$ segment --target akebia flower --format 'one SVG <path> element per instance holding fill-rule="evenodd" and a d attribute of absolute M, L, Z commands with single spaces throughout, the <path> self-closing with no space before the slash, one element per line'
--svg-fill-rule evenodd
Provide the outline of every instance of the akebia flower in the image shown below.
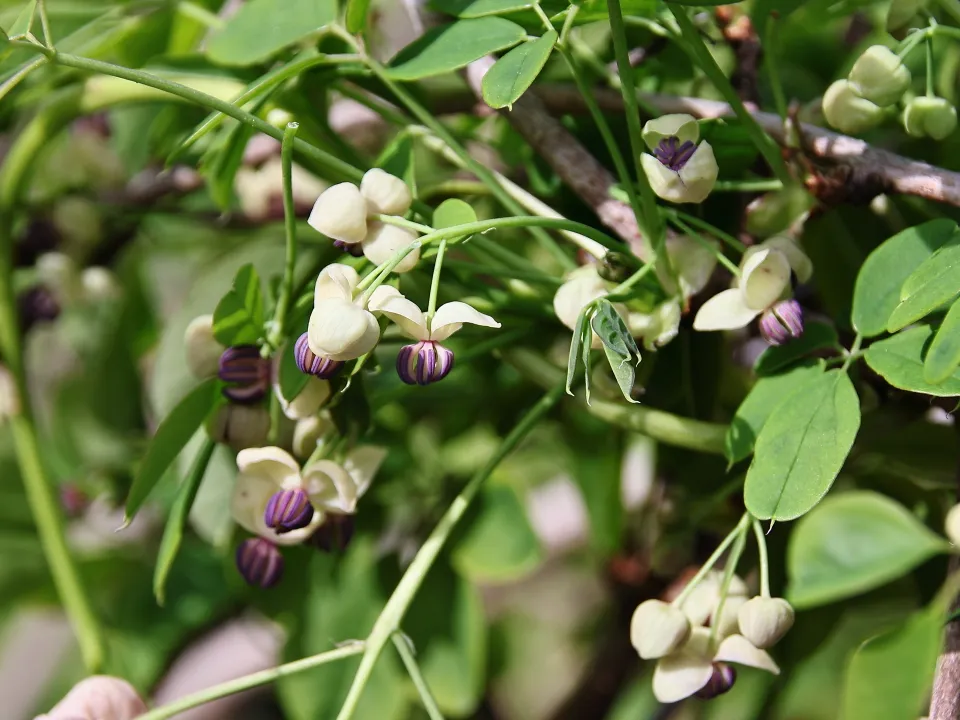
<path fill-rule="evenodd" d="M 607 295 L 615 284 L 600 278 L 594 265 L 588 265 L 571 271 L 553 297 L 553 310 L 562 324 L 574 331 L 581 312 L 588 304 Z M 628 315 L 627 307 L 618 303 L 613 305 L 622 318 Z M 598 335 L 592 333 L 592 347 L 597 350 L 603 345 Z"/>
<path fill-rule="evenodd" d="M 944 98 L 919 96 L 913 99 L 906 105 L 903 115 L 903 121 L 904 127 L 908 134 L 915 137 L 930 137 L 936 140 L 941 140 L 953 133 L 957 126 L 957 115 L 955 107 Z"/>
<path fill-rule="evenodd" d="M 740 632 L 747 640 L 760 649 L 765 649 L 774 645 L 790 630 L 794 622 L 794 611 L 789 602 L 782 598 L 778 598 L 757 596 L 747 601 L 738 609 L 738 625 Z"/>
<path fill-rule="evenodd" d="M 277 584 L 282 577 L 284 565 L 284 559 L 278 547 L 272 542 L 263 538 L 257 537 L 244 540 L 239 546 L 236 552 L 235 559 L 238 570 L 248 584 L 263 588 L 268 588 Z"/>
<path fill-rule="evenodd" d="M 336 241 L 347 244 L 361 243 L 367 233 L 367 208 L 366 203 L 357 186 L 351 183 L 340 183 L 325 190 L 320 194 L 308 218 L 308 224 L 318 231 Z"/>
<path fill-rule="evenodd" d="M 323 379 L 328 379 L 334 376 L 342 368 L 343 363 L 315 353 L 309 347 L 308 333 L 303 333 L 295 343 L 294 349 L 296 365 L 301 372 Z"/>
<path fill-rule="evenodd" d="M 763 313 L 759 322 L 760 334 L 768 344 L 776 346 L 782 345 L 790 340 L 802 336 L 804 328 L 802 308 L 795 299 L 781 301 Z"/>
<path fill-rule="evenodd" d="M 412 202 L 412 196 L 409 188 L 404 181 L 378 168 L 374 168 L 366 172 L 362 178 L 359 190 L 366 203 L 368 214 L 404 215 L 409 209 Z"/>
<path fill-rule="evenodd" d="M 371 222 L 368 227 L 368 232 L 362 244 L 363 254 L 373 264 L 380 265 L 390 260 L 396 253 L 416 242 L 417 236 L 412 232 L 403 228 L 378 222 Z M 393 269 L 394 272 L 401 273 L 410 271 L 418 264 L 421 249 L 417 248 L 408 253 Z"/>
<path fill-rule="evenodd" d="M 500 323 L 463 302 L 452 302 L 441 305 L 431 317 L 426 314 L 414 303 L 401 295 L 397 294 L 370 302 L 371 306 L 397 324 L 406 335 L 418 341 L 401 349 L 397 362 L 398 375 L 407 384 L 425 385 L 443 379 L 453 366 L 453 352 L 439 344 L 458 330 L 466 323 L 495 328 L 501 327 Z"/>
<path fill-rule="evenodd" d="M 249 404 L 259 402 L 265 395 L 269 386 L 270 372 L 270 361 L 262 356 L 258 347 L 254 345 L 241 345 L 228 348 L 222 353 L 219 361 L 218 376 L 227 385 L 223 390 L 223 395 L 234 403 Z"/>
<path fill-rule="evenodd" d="M 717 264 L 717 255 L 710 249 L 718 247 L 714 241 L 703 239 L 699 241 L 686 235 L 677 235 L 666 239 L 666 248 L 671 267 L 679 282 L 679 289 L 685 301 L 700 292 L 707 284 Z M 657 263 L 656 270 L 659 281 L 666 292 L 672 294 L 677 291 L 676 283 L 672 275 L 667 269 L 664 263 Z"/>
<path fill-rule="evenodd" d="M 691 625 L 683 611 L 659 600 L 652 599 L 641 603 L 634 612 L 631 623 L 631 641 L 641 658 L 646 659 L 655 659 L 663 657 L 675 651 L 684 645 L 691 633 Z"/>
<path fill-rule="evenodd" d="M 348 453 L 342 465 L 329 460 L 322 460 L 309 464 L 303 471 L 303 486 L 318 513 L 348 515 L 356 511 L 358 501 L 365 494 L 388 452 L 383 448 L 372 446 L 360 446 Z"/>
<path fill-rule="evenodd" d="M 643 130 L 643 139 L 652 154 L 645 153 L 640 156 L 641 164 L 653 190 L 662 199 L 678 203 L 688 202 L 697 203 L 702 202 L 712 190 L 718 175 L 718 167 L 712 147 L 705 141 L 697 143 L 699 136 L 699 125 L 694 117 L 684 114 L 672 114 L 648 121 Z"/>
<path fill-rule="evenodd" d="M 265 511 L 265 524 L 280 534 L 285 533 L 305 527 L 311 522 L 314 514 L 314 509 L 310 502 L 306 492 L 301 488 L 289 488 L 275 493 L 269 498 Z"/>
<path fill-rule="evenodd" d="M 208 314 L 193 319 L 188 325 L 184 334 L 184 342 L 187 367 L 193 376 L 199 379 L 204 379 L 218 374 L 220 359 L 225 349 L 214 337 L 213 328 L 213 316 Z"/>
<path fill-rule="evenodd" d="M 852 134 L 859 133 L 872 128 L 879 124 L 883 117 L 883 109 L 871 101 L 861 96 L 854 85 L 847 78 L 836 81 L 829 86 L 822 99 L 822 110 L 829 125 L 843 132 Z"/>
<path fill-rule="evenodd" d="M 881 107 L 893 105 L 900 99 L 909 87 L 911 82 L 911 74 L 899 56 L 884 45 L 874 45 L 866 49 L 854 64 L 847 77 L 859 96 Z"/>

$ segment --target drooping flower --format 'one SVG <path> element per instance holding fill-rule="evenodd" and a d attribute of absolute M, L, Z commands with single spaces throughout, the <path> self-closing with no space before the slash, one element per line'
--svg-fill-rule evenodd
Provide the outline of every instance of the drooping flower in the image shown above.
<path fill-rule="evenodd" d="M 412 203 L 412 196 L 409 188 L 403 180 L 390 174 L 379 168 L 373 168 L 365 173 L 361 180 L 360 187 L 360 192 L 366 202 L 368 213 L 401 216 L 409 210 Z"/>
<path fill-rule="evenodd" d="M 782 345 L 791 340 L 802 336 L 804 328 L 802 308 L 796 300 L 790 299 L 781 301 L 763 313 L 759 322 L 760 335 L 771 345 L 776 346 Z"/>
<path fill-rule="evenodd" d="M 282 354 L 291 350 L 285 348 L 274 356 L 273 365 L 273 391 L 279 401 L 283 414 L 289 419 L 298 421 L 315 416 L 326 403 L 331 395 L 330 383 L 319 376 L 311 375 L 295 398 L 287 398 L 284 394 L 280 382 L 280 367 Z M 300 364 L 301 341 L 305 339 L 305 335 L 300 338 L 295 346 L 294 351 L 297 355 L 297 363 Z M 315 358 L 318 357 L 307 347 L 305 351 Z M 335 362 L 327 359 L 328 365 Z"/>
<path fill-rule="evenodd" d="M 316 201 L 308 219 L 308 224 L 316 230 L 334 240 L 347 244 L 361 243 L 367 233 L 367 208 L 366 203 L 357 186 L 351 183 L 346 182 L 332 186 L 321 193 Z"/>
<path fill-rule="evenodd" d="M 958 122 L 956 109 L 946 98 L 919 96 L 911 100 L 904 109 L 903 118 L 904 127 L 908 134 L 914 137 L 929 137 L 937 140 L 941 140 L 947 137 L 955 131 Z"/>
<path fill-rule="evenodd" d="M 661 199 L 679 203 L 687 202 L 700 203 L 709 195 L 716 181 L 719 169 L 711 145 L 705 141 L 696 144 L 699 137 L 699 125 L 694 117 L 686 114 L 670 114 L 646 122 L 642 133 L 643 139 L 652 154 L 645 153 L 640 156 L 641 164 L 653 190 Z"/>
<path fill-rule="evenodd" d="M 280 534 L 289 532 L 305 527 L 310 524 L 314 514 L 314 510 L 305 491 L 301 488 L 289 488 L 273 494 L 268 501 L 265 511 L 265 524 Z"/>
<path fill-rule="evenodd" d="M 740 633 L 755 646 L 761 649 L 765 649 L 773 646 L 788 632 L 793 625 L 795 616 L 794 610 L 788 601 L 782 598 L 757 596 L 747 601 L 738 609 L 738 625 Z"/>
<path fill-rule="evenodd" d="M 689 637 L 691 630 L 690 622 L 682 610 L 660 600 L 652 599 L 640 604 L 634 612 L 631 622 L 631 642 L 642 659 L 658 659 L 675 651 L 684 645 Z"/>
<path fill-rule="evenodd" d="M 294 345 L 295 360 L 298 368 L 301 372 L 326 380 L 334 376 L 342 368 L 343 363 L 314 353 L 309 347 L 308 333 L 302 333 Z"/>
<path fill-rule="evenodd" d="M 871 129 L 880 123 L 884 114 L 883 109 L 876 104 L 860 95 L 855 85 L 847 79 L 840 79 L 831 84 L 826 91 L 822 99 L 822 110 L 829 125 L 845 133 L 855 134 Z"/>
<path fill-rule="evenodd" d="M 416 304 L 399 294 L 381 297 L 376 303 L 371 302 L 371 307 L 385 315 L 398 325 L 404 333 L 419 342 L 403 347 L 398 355 L 397 370 L 400 377 L 405 383 L 424 385 L 441 380 L 448 374 L 453 365 L 453 352 L 440 344 L 467 323 L 500 329 L 500 323 L 463 302 L 450 302 L 439 307 L 430 318 Z"/>
<path fill-rule="evenodd" d="M 848 76 L 849 81 L 860 96 L 880 107 L 885 107 L 895 104 L 903 95 L 911 84 L 911 74 L 899 56 L 885 45 L 875 45 L 866 49 L 855 62 Z"/>

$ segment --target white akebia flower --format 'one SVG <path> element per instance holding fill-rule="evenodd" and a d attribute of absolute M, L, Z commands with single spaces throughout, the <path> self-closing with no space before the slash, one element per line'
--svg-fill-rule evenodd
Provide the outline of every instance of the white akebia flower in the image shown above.
<path fill-rule="evenodd" d="M 302 486 L 318 513 L 325 512 L 342 515 L 355 513 L 358 500 L 365 494 L 387 454 L 386 449 L 372 446 L 357 447 L 349 453 L 342 465 L 329 460 L 322 460 L 309 464 L 302 472 Z"/>
<path fill-rule="evenodd" d="M 812 265 L 809 259 L 793 241 L 784 237 L 775 237 L 747 250 L 740 264 L 741 276 L 731 289 L 720 292 L 705 303 L 698 312 L 693 325 L 694 329 L 703 331 L 736 329 L 747 325 L 756 317 L 773 306 L 789 287 L 792 270 L 801 282 L 808 280 L 812 273 Z"/>
<path fill-rule="evenodd" d="M 679 607 L 685 613 L 693 625 L 698 626 L 713 621 L 720 603 L 723 575 L 721 571 L 710 570 Z M 727 603 L 736 598 L 746 598 L 748 589 L 745 582 L 734 574 L 728 589 Z"/>
<path fill-rule="evenodd" d="M 685 300 L 699 293 L 707 284 L 717 264 L 716 252 L 711 251 L 711 247 L 717 250 L 718 246 L 715 241 L 704 239 L 700 242 L 684 234 L 667 238 L 666 249 L 670 264 L 679 281 L 679 290 Z M 668 270 L 661 262 L 656 265 L 657 276 L 664 290 L 671 294 L 677 292 L 677 285 Z"/>
<path fill-rule="evenodd" d="M 678 335 L 681 316 L 681 306 L 676 300 L 670 299 L 657 306 L 649 313 L 629 312 L 626 317 L 626 324 L 631 334 L 636 338 L 641 338 L 646 349 L 652 351 L 667 344 Z"/>
<path fill-rule="evenodd" d="M 607 295 L 614 285 L 597 275 L 595 266 L 589 265 L 576 269 L 568 274 L 564 282 L 556 292 L 553 301 L 554 312 L 563 325 L 574 331 L 581 311 L 590 303 Z M 627 307 L 618 303 L 613 305 L 621 317 L 628 317 Z M 599 337 L 593 332 L 591 346 L 595 349 L 602 348 L 602 343 Z"/>
<path fill-rule="evenodd" d="M 282 351 L 275 354 L 272 363 L 273 390 L 280 404 L 282 412 L 290 420 L 300 420 L 316 416 L 331 395 L 329 381 L 313 376 L 309 376 L 300 393 L 290 401 L 283 395 L 279 379 L 281 358 L 289 349 L 285 347 Z"/>
<path fill-rule="evenodd" d="M 662 199 L 677 203 L 700 203 L 709 195 L 717 179 L 719 168 L 711 145 L 705 141 L 698 144 L 699 126 L 696 119 L 686 114 L 669 114 L 647 122 L 642 132 L 643 139 L 652 154 L 643 152 L 640 157 L 641 164 L 653 190 Z"/>
<path fill-rule="evenodd" d="M 401 348 L 397 360 L 397 373 L 406 384 L 426 385 L 443 379 L 453 367 L 454 355 L 452 351 L 440 344 L 457 331 L 466 323 L 495 328 L 500 328 L 501 324 L 491 317 L 462 302 L 451 302 L 440 306 L 430 318 L 413 302 L 399 294 L 372 299 L 370 305 L 372 309 L 385 315 L 398 325 L 405 334 L 418 342 Z"/>
<path fill-rule="evenodd" d="M 378 222 L 371 222 L 366 236 L 361 244 L 364 256 L 374 264 L 378 266 L 388 261 L 398 252 L 416 242 L 417 235 L 406 229 Z M 410 252 L 393 268 L 393 272 L 400 273 L 405 273 L 415 268 L 421 255 L 419 247 Z"/>
<path fill-rule="evenodd" d="M 375 317 L 354 294 L 360 279 L 356 269 L 342 264 L 332 264 L 323 269 L 317 279 L 314 296 L 314 306 L 308 325 L 308 344 L 310 352 L 337 361 L 345 361 L 355 359 L 367 353 L 375 347 L 380 338 L 380 329 Z M 392 294 L 399 294 L 393 287 L 380 286 L 371 295 L 370 304 Z"/>
<path fill-rule="evenodd" d="M 336 428 L 328 413 L 325 412 L 298 420 L 294 428 L 292 440 L 292 448 L 295 456 L 306 459 L 315 451 L 326 435 Z"/>
<path fill-rule="evenodd" d="M 308 224 L 319 232 L 343 244 L 350 245 L 362 242 L 367 233 L 367 202 L 356 185 L 346 182 L 332 186 L 321 193 L 315 203 L 308 219 Z"/>
<path fill-rule="evenodd" d="M 412 196 L 409 188 L 403 180 L 390 174 L 379 168 L 373 168 L 365 173 L 360 184 L 360 192 L 366 202 L 368 214 L 380 214 L 402 216 L 409 210 L 412 203 Z"/>

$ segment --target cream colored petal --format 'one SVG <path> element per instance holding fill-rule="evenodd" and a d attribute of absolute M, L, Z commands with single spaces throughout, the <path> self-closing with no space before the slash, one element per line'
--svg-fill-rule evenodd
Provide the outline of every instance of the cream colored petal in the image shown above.
<path fill-rule="evenodd" d="M 644 153 L 640 158 L 642 167 L 653 190 L 658 197 L 668 201 L 678 203 L 687 202 L 686 197 L 687 190 L 682 181 L 679 174 L 664 165 L 652 155 Z"/>
<path fill-rule="evenodd" d="M 306 459 L 316 450 L 317 446 L 327 433 L 335 428 L 334 424 L 326 412 L 319 415 L 314 415 L 300 420 L 296 423 L 293 434 L 292 445 L 294 453 L 297 457 Z"/>
<path fill-rule="evenodd" d="M 758 247 L 778 250 L 786 256 L 790 266 L 801 283 L 808 282 L 813 273 L 813 265 L 810 259 L 795 240 L 789 237 L 780 235 L 772 237 L 762 243 Z"/>
<path fill-rule="evenodd" d="M 360 497 L 365 493 L 386 457 L 388 453 L 386 448 L 374 446 L 362 446 L 354 449 L 347 456 L 344 463 L 344 468 L 355 481 L 357 488 L 357 496 Z"/>
<path fill-rule="evenodd" d="M 241 473 L 236 480 L 232 496 L 230 509 L 234 521 L 249 532 L 264 537 L 272 538 L 275 533 L 265 524 L 264 515 L 269 498 L 282 488 L 265 476 L 246 473 Z"/>
<path fill-rule="evenodd" d="M 651 120 L 644 124 L 641 135 L 648 148 L 652 151 L 658 146 L 661 140 L 674 136 L 682 143 L 687 141 L 696 142 L 699 137 L 699 125 L 696 118 L 688 114 L 667 114 Z"/>
<path fill-rule="evenodd" d="M 738 614 L 742 606 L 747 602 L 747 598 L 743 596 L 730 594 L 727 598 L 723 605 L 719 619 L 716 616 L 716 610 L 712 615 L 710 623 L 712 628 L 715 624 L 717 627 L 718 637 L 722 639 L 738 632 L 739 628 Z"/>
<path fill-rule="evenodd" d="M 93 676 L 80 681 L 70 691 L 51 711 L 48 716 L 41 716 L 49 720 L 134 720 L 149 709 L 130 684 L 119 678 L 107 676 Z"/>
<path fill-rule="evenodd" d="M 401 250 L 416 242 L 417 236 L 406 229 L 377 222 L 371 222 L 369 231 L 362 244 L 363 251 L 366 258 L 378 266 L 390 260 Z M 407 254 L 394 268 L 395 273 L 405 273 L 415 268 L 419 260 L 421 250 L 417 248 Z"/>
<path fill-rule="evenodd" d="M 402 296 L 396 295 L 377 303 L 377 311 L 385 315 L 402 329 L 405 334 L 414 339 L 426 340 L 430 337 L 424 314 L 416 304 Z"/>
<path fill-rule="evenodd" d="M 781 672 L 779 668 L 767 652 L 757 648 L 741 635 L 730 635 L 722 641 L 714 657 L 715 661 L 731 662 L 764 670 L 777 675 Z"/>
<path fill-rule="evenodd" d="M 359 275 L 353 267 L 339 263 L 326 266 L 319 274 L 315 286 L 314 301 L 315 305 L 323 300 L 335 298 L 350 301 L 354 291 L 359 282 Z"/>
<path fill-rule="evenodd" d="M 712 661 L 707 651 L 709 640 L 709 631 L 702 628 L 695 628 L 687 644 L 678 651 L 660 659 L 656 665 L 653 677 L 653 691 L 656 698 L 662 703 L 677 702 L 694 694 L 708 683 L 713 673 Z"/>
<path fill-rule="evenodd" d="M 357 485 L 353 477 L 341 466 L 329 460 L 321 460 L 307 466 L 303 471 L 303 486 L 309 497 L 311 504 L 318 510 L 344 514 L 353 514 L 359 495 Z"/>
<path fill-rule="evenodd" d="M 403 180 L 390 174 L 379 168 L 375 168 L 365 172 L 360 185 L 360 192 L 366 200 L 368 213 L 403 216 L 409 209 L 412 202 L 412 196 L 409 188 Z"/>
<path fill-rule="evenodd" d="M 456 301 L 444 304 L 437 309 L 430 323 L 430 339 L 440 342 L 444 340 L 461 328 L 462 324 L 471 324 L 494 328 L 500 328 L 501 324 L 491 317 L 478 311 L 468 304 Z"/>
<path fill-rule="evenodd" d="M 325 380 L 311 376 L 302 390 L 292 401 L 288 401 L 277 392 L 283 413 L 288 419 L 299 420 L 310 417 L 315 416 L 330 396 L 331 392 L 329 382 Z"/>
<path fill-rule="evenodd" d="M 702 243 L 688 236 L 675 236 L 667 239 L 666 245 L 672 268 L 679 276 L 680 290 L 685 300 L 697 294 L 706 286 L 717 264 L 716 253 L 711 251 L 711 247 L 717 249 L 717 242 L 704 239 Z M 662 264 L 657 264 L 656 271 L 662 285 L 667 292 L 673 293 L 676 289 L 673 279 Z"/>
<path fill-rule="evenodd" d="M 335 240 L 350 244 L 361 242 L 367 233 L 367 205 L 357 186 L 351 183 L 340 183 L 329 188 L 320 194 L 308 218 L 308 224 L 319 232 Z"/>
<path fill-rule="evenodd" d="M 700 331 L 729 330 L 743 327 L 750 323 L 761 311 L 748 308 L 739 289 L 734 288 L 720 292 L 705 302 L 698 312 L 694 320 L 693 329 Z"/>
<path fill-rule="evenodd" d="M 193 319 L 186 328 L 184 336 L 184 341 L 187 366 L 193 376 L 200 379 L 215 376 L 219 367 L 219 360 L 225 349 L 215 338 L 213 332 L 213 315 L 204 315 Z"/>
<path fill-rule="evenodd" d="M 704 201 L 714 187 L 719 173 L 719 169 L 712 146 L 704 140 L 679 172 L 680 179 L 685 189 L 683 202 L 698 203 Z"/>
<path fill-rule="evenodd" d="M 405 297 L 396 288 L 390 285 L 380 285 L 373 291 L 367 304 L 367 309 L 371 312 L 376 313 L 380 312 L 380 307 L 388 300 L 395 297 Z"/>
<path fill-rule="evenodd" d="M 237 464 L 241 473 L 263 477 L 274 483 L 275 487 L 279 488 L 290 475 L 297 475 L 300 470 L 299 464 L 291 455 L 281 448 L 273 446 L 253 448 L 240 451 L 237 456 Z"/>
<path fill-rule="evenodd" d="M 787 256 L 778 250 L 763 248 L 747 256 L 743 259 L 740 287 L 746 306 L 759 312 L 773 305 L 781 296 L 789 284 L 791 270 Z"/>
<path fill-rule="evenodd" d="M 590 302 L 606 295 L 608 291 L 608 284 L 597 275 L 595 268 L 591 267 L 584 267 L 569 274 L 564 282 L 555 294 L 553 301 L 554 312 L 558 318 L 564 325 L 572 330 L 575 326 L 581 310 Z"/>
<path fill-rule="evenodd" d="M 633 335 L 643 339 L 643 343 L 646 349 L 651 350 L 664 346 L 677 336 L 681 317 L 681 309 L 679 303 L 671 299 L 657 306 L 651 313 L 641 313 L 631 312 L 626 315 L 628 328 Z"/>
<path fill-rule="evenodd" d="M 316 304 L 308 325 L 308 340 L 310 349 L 316 354 L 325 355 L 336 361 L 345 361 L 355 359 L 365 354 L 374 348 L 379 340 L 380 330 L 375 317 L 369 312 L 345 300 L 329 299 Z"/>

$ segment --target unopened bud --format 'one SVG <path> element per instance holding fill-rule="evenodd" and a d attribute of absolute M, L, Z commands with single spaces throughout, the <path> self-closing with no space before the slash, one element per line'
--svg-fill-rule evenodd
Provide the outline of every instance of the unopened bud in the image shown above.
<path fill-rule="evenodd" d="M 184 334 L 184 341 L 187 367 L 194 377 L 202 379 L 216 375 L 218 371 L 220 358 L 225 349 L 214 337 L 212 315 L 202 315 L 192 320 L 188 325 Z"/>
<path fill-rule="evenodd" d="M 446 377 L 453 368 L 455 353 L 434 341 L 422 341 L 415 344 L 404 346 L 398 354 L 396 366 L 398 375 L 403 382 L 409 385 L 426 385 L 437 382 Z"/>
<path fill-rule="evenodd" d="M 309 347 L 308 334 L 304 332 L 298 339 L 294 347 L 295 361 L 299 370 L 304 373 L 315 376 L 321 379 L 328 379 L 334 376 L 342 367 L 344 363 L 336 361 L 324 356 L 315 354 Z"/>
<path fill-rule="evenodd" d="M 953 545 L 960 546 L 960 504 L 955 504 L 948 512 L 945 519 L 945 530 L 947 537 Z"/>
<path fill-rule="evenodd" d="M 269 588 L 278 583 L 283 574 L 284 560 L 282 555 L 276 545 L 268 540 L 259 537 L 248 539 L 242 542 L 236 552 L 236 564 L 240 573 L 248 584 L 263 588 Z"/>
<path fill-rule="evenodd" d="M 378 168 L 374 168 L 365 173 L 360 184 L 360 191 L 366 201 L 368 213 L 402 216 L 409 210 L 412 202 L 412 196 L 409 188 L 404 181 Z"/>
<path fill-rule="evenodd" d="M 884 45 L 875 45 L 870 47 L 858 58 L 850 72 L 848 78 L 860 96 L 881 107 L 895 104 L 909 87 L 911 82 L 911 74 L 897 54 Z"/>
<path fill-rule="evenodd" d="M 230 386 L 223 388 L 223 395 L 234 403 L 247 404 L 259 402 L 265 395 L 269 387 L 270 373 L 270 361 L 263 358 L 258 347 L 254 345 L 241 345 L 228 348 L 222 353 L 219 362 L 218 377 Z"/>
<path fill-rule="evenodd" d="M 711 627 L 717 627 L 717 637 L 723 638 L 729 635 L 737 633 L 738 629 L 739 615 L 739 611 L 747 601 L 745 597 L 732 595 L 727 597 L 720 612 L 719 617 L 715 611 L 709 621 Z"/>
<path fill-rule="evenodd" d="M 264 515 L 265 524 L 280 534 L 290 532 L 307 526 L 313 518 L 314 510 L 305 491 L 299 487 L 275 492 L 268 501 Z"/>
<path fill-rule="evenodd" d="M 316 230 L 332 239 L 351 244 L 362 242 L 367 234 L 367 225 L 366 221 L 367 211 L 366 202 L 357 186 L 351 183 L 340 183 L 329 188 L 320 194 L 308 218 L 308 224 Z"/>
<path fill-rule="evenodd" d="M 0 365 L 0 425 L 4 421 L 20 414 L 22 410 L 19 391 L 13 374 L 4 366 Z"/>
<path fill-rule="evenodd" d="M 953 133 L 957 126 L 957 115 L 955 107 L 944 98 L 920 96 L 915 98 L 908 103 L 904 111 L 903 118 L 904 127 L 908 134 L 915 137 L 930 137 L 936 140 L 941 140 Z"/>
<path fill-rule="evenodd" d="M 266 120 L 268 123 L 279 129 L 284 129 L 289 123 L 293 121 L 293 115 L 287 111 L 280 108 L 273 108 L 267 113 Z"/>
<path fill-rule="evenodd" d="M 73 260 L 68 256 L 59 252 L 50 252 L 42 255 L 37 259 L 36 266 L 37 274 L 42 284 L 53 292 L 60 305 L 64 306 L 76 301 L 81 295 L 82 289 L 78 270 Z"/>
<path fill-rule="evenodd" d="M 876 104 L 862 97 L 850 81 L 845 79 L 836 81 L 829 86 L 822 99 L 822 108 L 827 122 L 833 127 L 845 133 L 859 133 L 872 128 L 879 124 L 883 117 L 883 110 Z"/>
<path fill-rule="evenodd" d="M 86 300 L 92 302 L 101 302 L 114 299 L 120 295 L 121 290 L 114 273 L 105 267 L 93 266 L 82 271 L 80 278 L 83 294 Z"/>
<path fill-rule="evenodd" d="M 211 438 L 217 442 L 229 445 L 232 449 L 238 452 L 244 449 L 261 446 L 265 443 L 270 427 L 270 418 L 267 409 L 261 406 L 248 406 L 229 403 L 221 406 L 214 415 L 208 426 L 208 432 Z"/>
<path fill-rule="evenodd" d="M 685 643 L 691 632 L 691 625 L 685 614 L 679 609 L 659 600 L 647 600 L 639 605 L 632 616 L 630 633 L 632 643 L 642 659 L 654 659 L 663 657 L 677 650 Z"/>
<path fill-rule="evenodd" d="M 736 678 L 736 672 L 733 667 L 725 663 L 720 662 L 716 662 L 712 664 L 713 671 L 711 677 L 705 686 L 696 692 L 695 696 L 702 699 L 713 699 L 729 691 L 734 685 Z"/>
<path fill-rule="evenodd" d="M 323 522 L 311 538 L 311 543 L 320 550 L 326 552 L 342 552 L 347 548 L 354 534 L 355 524 L 353 515 L 333 513 L 328 513 Z"/>
<path fill-rule="evenodd" d="M 764 649 L 771 647 L 783 637 L 790 629 L 794 622 L 794 611 L 792 607 L 785 599 L 757 596 L 746 602 L 740 609 L 738 616 L 740 633 L 757 648 Z"/>
<path fill-rule="evenodd" d="M 804 329 L 802 308 L 796 300 L 788 299 L 778 303 L 768 310 L 764 312 L 759 322 L 760 334 L 768 344 L 775 346 L 782 345 L 791 340 L 801 337 Z"/>

